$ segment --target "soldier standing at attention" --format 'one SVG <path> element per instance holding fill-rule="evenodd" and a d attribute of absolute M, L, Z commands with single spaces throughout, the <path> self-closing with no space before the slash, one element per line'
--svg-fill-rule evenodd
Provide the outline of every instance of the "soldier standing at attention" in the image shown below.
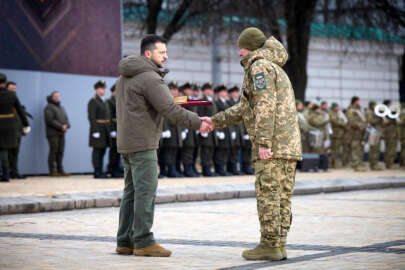
<path fill-rule="evenodd" d="M 366 116 L 368 122 L 380 135 L 378 139 L 376 141 L 372 142 L 371 143 L 369 139 L 369 161 L 370 169 L 373 170 L 383 170 L 383 169 L 379 164 L 378 165 L 381 146 L 381 137 L 383 130 L 383 118 L 376 115 L 374 111 L 375 110 L 376 102 L 374 101 L 370 101 Z"/>
<path fill-rule="evenodd" d="M 351 104 L 348 109 L 347 114 L 349 131 L 351 135 L 351 142 L 350 140 L 351 148 L 351 157 L 352 165 L 355 171 L 360 172 L 366 171 L 363 161 L 364 153 L 364 146 L 363 141 L 365 133 L 367 126 L 367 122 L 366 117 L 360 105 L 360 101 L 359 97 L 355 96 L 351 99 Z"/>
<path fill-rule="evenodd" d="M 313 128 L 319 130 L 322 134 L 322 144 L 315 147 L 313 147 L 312 151 L 316 153 L 322 154 L 326 152 L 324 143 L 326 140 L 327 136 L 327 132 L 326 125 L 330 122 L 328 118 L 325 117 L 325 112 L 316 104 L 314 104 L 311 108 L 312 112 L 310 115 L 308 122 Z"/>
<path fill-rule="evenodd" d="M 223 176 L 232 176 L 232 174 L 226 171 L 226 166 L 230 158 L 231 138 L 230 129 L 227 127 L 215 130 L 216 139 L 217 137 L 217 142 L 214 154 L 215 171 L 218 175 Z M 227 89 L 224 85 L 220 85 L 215 88 L 216 98 L 215 104 L 218 112 L 224 111 L 230 107 L 228 103 L 228 96 Z"/>
<path fill-rule="evenodd" d="M 0 181 L 8 182 L 10 177 L 9 172 L 8 149 L 12 148 L 16 148 L 18 144 L 17 123 L 15 119 L 15 113 L 17 113 L 21 120 L 23 128 L 23 132 L 27 134 L 30 130 L 29 124 L 23 109 L 15 93 L 9 91 L 5 88 L 6 86 L 7 78 L 5 74 L 0 73 L 0 164 L 2 171 L 2 177 Z"/>
<path fill-rule="evenodd" d="M 120 207 L 119 221 L 116 252 L 120 254 L 134 254 L 138 256 L 144 256 L 167 257 L 171 255 L 170 251 L 157 244 L 151 231 L 154 218 L 154 209 L 158 179 L 157 150 L 162 131 L 163 116 L 174 124 L 188 128 L 191 132 L 199 128 L 207 129 L 207 123 L 202 123 L 197 114 L 182 108 L 175 104 L 167 86 L 163 79 L 167 71 L 161 69 L 167 59 L 166 40 L 156 35 L 149 35 L 141 40 L 141 56 L 129 56 L 121 60 L 118 67 L 120 76 L 117 82 L 117 142 L 118 150 L 122 155 L 124 169 L 125 185 Z"/>
<path fill-rule="evenodd" d="M 210 118 L 202 118 L 206 123 L 211 123 L 210 130 L 236 124 L 243 121 L 248 131 L 253 144 L 252 153 L 256 177 L 255 184 L 258 210 L 261 232 L 260 244 L 255 249 L 243 251 L 242 256 L 248 260 L 281 260 L 287 258 L 286 246 L 287 236 L 292 221 L 291 206 L 291 197 L 293 193 L 297 160 L 302 160 L 301 142 L 293 88 L 287 75 L 282 68 L 288 59 L 288 55 L 282 44 L 273 37 L 266 39 L 262 31 L 252 27 L 244 30 L 240 35 L 238 40 L 239 52 L 245 73 L 241 101 L 236 105 Z"/>
<path fill-rule="evenodd" d="M 181 132 L 182 146 L 180 153 L 181 161 L 183 165 L 183 172 L 185 177 L 199 177 L 200 175 L 198 172 L 194 171 L 194 152 L 197 147 L 197 135 L 195 131 L 188 128 L 184 128 Z M 188 82 L 181 86 L 179 89 L 183 94 L 188 97 L 188 100 L 193 100 L 192 96 L 193 92 L 191 83 Z M 197 107 L 190 107 L 186 109 L 192 112 L 197 113 Z"/>
<path fill-rule="evenodd" d="M 48 105 L 45 107 L 44 111 L 46 130 L 46 134 L 49 145 L 48 165 L 50 174 L 50 176 L 70 176 L 63 169 L 63 165 L 62 163 L 65 145 L 65 134 L 70 127 L 70 124 L 65 110 L 63 106 L 61 106 L 61 99 L 59 91 L 53 91 L 47 98 Z"/>
<path fill-rule="evenodd" d="M 199 133 L 198 138 L 201 149 L 200 153 L 201 157 L 201 162 L 202 172 L 203 176 L 213 177 L 218 175 L 210 170 L 213 162 L 214 155 L 214 151 L 217 140 L 213 133 Z M 206 116 L 210 117 L 214 115 L 217 111 L 216 106 L 214 100 L 214 92 L 213 87 L 211 82 L 207 82 L 202 87 L 202 100 L 212 102 L 211 106 L 198 107 L 198 116 Z"/>
<path fill-rule="evenodd" d="M 19 174 L 18 167 L 18 158 L 20 147 L 22 136 L 26 134 L 23 133 L 23 126 L 20 118 L 18 114 L 15 115 L 15 120 L 17 123 L 17 146 L 14 148 L 10 148 L 8 151 L 9 166 L 9 170 L 10 178 L 15 179 L 25 179 L 25 176 Z M 14 82 L 9 81 L 6 86 L 7 90 L 17 94 L 17 84 Z M 22 106 L 22 107 L 25 112 L 23 104 Z"/>
<path fill-rule="evenodd" d="M 383 136 L 385 143 L 384 161 L 385 163 L 386 169 L 391 169 L 394 167 L 394 163 L 396 156 L 396 151 L 398 140 L 398 124 L 397 119 L 393 119 L 388 116 L 386 116 L 383 121 Z M 391 107 L 392 103 L 391 100 L 386 100 L 382 103 L 390 109 L 392 113 L 396 113 L 396 107 Z"/>
<path fill-rule="evenodd" d="M 111 173 L 111 177 L 114 178 L 119 178 L 123 177 L 123 174 L 120 167 L 120 155 L 117 151 L 117 143 L 116 139 L 117 135 L 116 110 L 116 99 L 115 97 L 116 93 L 115 88 L 115 84 L 110 88 L 111 94 L 111 96 L 107 101 L 108 106 L 110 114 L 110 129 L 111 145 L 109 153 L 109 162 L 108 167 Z"/>
<path fill-rule="evenodd" d="M 234 175 L 243 175 L 243 173 L 238 170 L 239 151 L 241 147 L 242 141 L 242 134 L 243 128 L 241 124 L 230 127 L 231 146 L 230 148 L 229 159 L 227 166 L 227 171 Z M 229 106 L 233 106 L 240 101 L 240 92 L 239 87 L 236 85 L 228 89 L 228 97 L 229 95 L 228 102 Z"/>
<path fill-rule="evenodd" d="M 333 132 L 331 135 L 331 147 L 332 167 L 336 169 L 343 167 L 342 155 L 343 157 L 343 145 L 347 142 L 344 142 L 343 137 L 345 132 L 345 128 L 347 123 L 347 119 L 345 115 L 340 110 L 340 106 L 336 103 L 332 103 L 331 108 L 329 112 L 331 125 Z"/>
<path fill-rule="evenodd" d="M 304 114 L 304 106 L 303 104 L 300 100 L 296 100 L 296 106 L 300 131 L 302 147 L 302 151 L 305 153 L 310 152 L 310 147 L 308 139 L 308 134 L 309 132 L 311 127 L 308 122 L 307 119 Z"/>
<path fill-rule="evenodd" d="M 94 178 L 107 178 L 106 174 L 103 171 L 103 165 L 104 155 L 106 151 L 106 148 L 110 146 L 110 115 L 107 103 L 103 99 L 105 92 L 106 88 L 106 84 L 104 80 L 101 80 L 95 83 L 94 88 L 96 92 L 95 96 L 89 101 L 88 106 L 88 118 L 90 125 L 89 142 L 89 146 L 93 147 L 92 156 L 92 162 L 94 170 Z"/>

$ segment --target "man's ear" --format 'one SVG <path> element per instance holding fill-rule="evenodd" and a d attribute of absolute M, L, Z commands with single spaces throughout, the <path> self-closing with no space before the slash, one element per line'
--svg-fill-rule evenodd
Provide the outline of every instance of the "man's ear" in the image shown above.
<path fill-rule="evenodd" d="M 151 51 L 149 50 L 145 50 L 144 55 L 146 58 L 150 59 L 151 57 Z"/>

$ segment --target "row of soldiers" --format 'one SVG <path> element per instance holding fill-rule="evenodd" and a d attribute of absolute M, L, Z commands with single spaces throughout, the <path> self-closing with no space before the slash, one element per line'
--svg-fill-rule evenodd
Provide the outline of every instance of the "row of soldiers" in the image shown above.
<path fill-rule="evenodd" d="M 254 174 L 251 164 L 251 145 L 248 133 L 242 124 L 223 129 L 219 129 L 212 133 L 204 134 L 173 125 L 168 120 L 164 120 L 159 152 L 160 177 L 197 177 L 201 175 L 206 176 L 224 176 L 248 174 Z M 93 148 L 92 157 L 95 178 L 106 178 L 109 173 L 113 177 L 122 177 L 122 169 L 120 163 L 120 156 L 117 152 L 116 138 L 117 134 L 116 116 L 115 85 L 111 86 L 111 97 L 105 101 L 106 83 L 102 79 L 94 84 L 95 94 L 88 104 L 88 117 L 90 125 L 89 146 Z M 180 86 L 175 82 L 169 82 L 169 87 L 172 97 L 187 96 L 188 100 L 202 100 L 212 102 L 212 106 L 200 107 L 193 107 L 187 108 L 201 116 L 211 116 L 230 107 L 239 102 L 240 96 L 239 88 L 235 86 L 229 89 L 222 84 L 214 89 L 212 83 L 206 83 L 200 88 L 197 84 L 187 83 Z M 107 173 L 103 172 L 103 160 L 108 147 L 110 148 L 108 169 Z M 201 165 L 202 171 L 197 170 L 197 162 Z"/>
<path fill-rule="evenodd" d="M 400 166 L 405 167 L 405 112 L 400 112 L 401 108 L 398 106 L 392 106 L 391 100 L 385 100 L 377 109 L 382 108 L 381 112 L 375 109 L 377 103 L 370 100 L 368 108 L 363 109 L 360 104 L 360 98 L 356 96 L 352 97 L 350 106 L 346 109 L 342 110 L 337 103 L 333 103 L 329 109 L 328 104 L 325 100 L 319 106 L 314 103 L 297 101 L 296 103 L 302 142 L 303 152 L 313 152 L 331 155 L 331 166 L 334 168 L 349 167 L 353 167 L 355 171 L 365 171 L 366 169 L 363 159 L 365 151 L 365 145 L 369 145 L 369 164 L 371 170 L 380 170 L 385 169 L 379 163 L 381 144 L 382 139 L 385 143 L 384 161 L 385 168 L 389 169 L 394 167 L 398 142 L 401 144 Z"/>

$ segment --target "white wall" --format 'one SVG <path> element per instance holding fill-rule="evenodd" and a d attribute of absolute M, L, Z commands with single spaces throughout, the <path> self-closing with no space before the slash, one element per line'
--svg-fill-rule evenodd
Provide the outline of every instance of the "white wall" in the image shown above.
<path fill-rule="evenodd" d="M 95 82 L 101 79 L 106 80 L 108 89 L 115 81 L 115 78 L 107 77 L 67 74 L 46 72 L 0 69 L 0 72 L 6 74 L 9 80 L 17 83 L 18 90 L 17 94 L 21 102 L 26 108 L 26 110 L 34 116 L 33 120 L 29 119 L 32 130 L 27 136 L 23 137 L 19 158 L 19 169 L 21 174 L 41 174 L 48 173 L 48 167 L 47 163 L 48 153 L 48 144 L 46 140 L 44 118 L 43 111 L 47 103 L 46 98 L 52 91 L 57 90 L 61 93 L 62 104 L 65 108 L 68 115 L 71 126 L 66 135 L 66 143 L 64 161 L 64 167 L 67 172 L 92 172 L 91 157 L 91 149 L 88 145 L 89 127 L 87 116 L 87 103 L 95 94 L 93 86 Z M 110 95 L 109 89 L 105 96 Z"/>

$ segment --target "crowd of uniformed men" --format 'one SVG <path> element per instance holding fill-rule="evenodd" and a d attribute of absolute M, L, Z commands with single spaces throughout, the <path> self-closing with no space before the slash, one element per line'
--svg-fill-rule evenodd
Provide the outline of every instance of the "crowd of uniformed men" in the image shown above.
<path fill-rule="evenodd" d="M 320 104 L 296 101 L 303 151 L 330 155 L 330 164 L 333 168 L 352 167 L 357 171 L 367 170 L 363 161 L 365 144 L 369 145 L 369 161 L 371 170 L 380 170 L 385 169 L 379 163 L 382 139 L 385 143 L 384 162 L 387 169 L 393 168 L 397 153 L 398 141 L 402 147 L 399 162 L 401 167 L 405 166 L 405 114 L 400 107 L 392 105 L 390 100 L 384 100 L 384 106 L 378 105 L 381 113 L 375 110 L 376 102 L 371 101 L 366 109 L 361 108 L 359 97 L 353 97 L 349 107 L 342 110 L 337 103 L 332 103 L 330 108 L 325 100 Z M 245 127 L 241 124 L 205 134 L 179 127 L 165 119 L 158 153 L 160 172 L 159 177 L 181 177 L 250 175 L 254 173 L 251 163 L 251 143 Z M 116 178 L 123 176 L 123 170 L 120 164 L 120 156 L 117 151 L 116 140 L 117 132 L 116 117 L 115 84 L 110 88 L 111 96 L 105 101 L 106 87 L 105 81 L 101 80 L 94 84 L 95 94 L 88 104 L 88 118 L 90 125 L 89 146 L 93 148 L 92 157 L 95 178 L 105 178 L 109 176 Z M 172 97 L 187 96 L 189 100 L 202 100 L 212 102 L 212 106 L 191 107 L 187 108 L 201 116 L 211 116 L 236 104 L 240 98 L 240 90 L 237 85 L 228 88 L 222 84 L 214 88 L 211 82 L 206 83 L 201 86 L 190 82 L 180 85 L 173 81 L 168 84 Z M 48 167 L 51 176 L 67 176 L 62 164 L 66 131 L 71 127 L 65 109 L 60 104 L 60 93 L 54 90 L 47 98 L 48 103 L 44 111 L 47 138 L 49 145 Z M 10 127 L 15 130 L 6 136 L 13 137 L 10 144 L 10 139 L 0 138 L 1 148 L 8 151 L 8 167 L 2 166 L 2 180 L 13 178 L 24 178 L 18 171 L 18 155 L 21 137 L 28 132 L 26 116 L 32 117 L 22 107 L 18 108 L 19 101 L 10 112 L 0 113 L 0 121 L 14 123 L 3 127 Z M 2 73 L 3 89 L 15 94 L 17 85 L 15 82 L 6 81 L 6 76 Z M 103 172 L 103 160 L 108 147 L 109 149 L 109 160 L 107 171 Z M 23 117 L 15 109 L 24 111 Z M 3 130 L 2 138 L 6 134 Z"/>

